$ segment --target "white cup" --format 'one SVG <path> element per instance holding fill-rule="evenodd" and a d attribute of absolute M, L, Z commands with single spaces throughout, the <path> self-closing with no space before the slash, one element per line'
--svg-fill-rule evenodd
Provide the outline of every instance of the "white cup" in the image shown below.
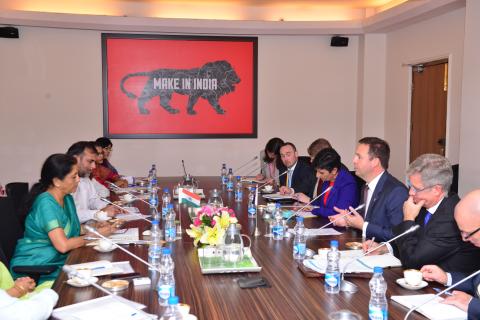
<path fill-rule="evenodd" d="M 92 270 L 90 269 L 77 269 L 77 272 L 79 276 L 76 276 L 72 277 L 72 281 L 80 285 L 84 285 L 88 284 L 87 278 L 88 279 L 90 279 L 92 274 Z"/>
<path fill-rule="evenodd" d="M 274 211 L 276 207 L 276 203 L 272 202 L 271 202 L 267 204 L 267 211 L 272 212 Z"/>
<path fill-rule="evenodd" d="M 264 188 L 265 191 L 270 192 L 273 190 L 273 186 L 271 185 L 265 185 Z"/>
<path fill-rule="evenodd" d="M 104 251 L 106 251 L 110 250 L 114 248 L 114 245 L 109 241 L 104 239 L 100 239 L 98 243 L 99 248 Z"/>
<path fill-rule="evenodd" d="M 133 195 L 129 194 L 127 194 L 123 195 L 123 197 L 124 201 L 129 202 L 133 201 L 134 199 Z"/>
<path fill-rule="evenodd" d="M 422 280 L 422 274 L 419 270 L 413 269 L 406 269 L 408 270 L 404 270 L 404 276 L 405 282 L 409 285 L 414 286 L 418 286 L 421 284 Z"/>

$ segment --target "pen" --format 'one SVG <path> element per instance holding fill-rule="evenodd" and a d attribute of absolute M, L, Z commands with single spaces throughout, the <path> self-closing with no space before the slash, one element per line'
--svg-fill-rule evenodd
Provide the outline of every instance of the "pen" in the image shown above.
<path fill-rule="evenodd" d="M 368 252 L 371 248 L 375 240 L 375 238 L 374 236 L 371 240 L 371 241 L 366 251 Z"/>
<path fill-rule="evenodd" d="M 434 287 L 433 290 L 438 293 L 442 291 L 441 289 Z M 450 292 L 448 291 L 444 293 L 444 294 L 448 296 L 452 296 L 454 295 Z"/>

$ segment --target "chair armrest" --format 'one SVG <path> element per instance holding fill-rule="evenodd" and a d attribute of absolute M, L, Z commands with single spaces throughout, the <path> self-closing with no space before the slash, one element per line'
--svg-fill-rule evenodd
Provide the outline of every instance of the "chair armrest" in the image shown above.
<path fill-rule="evenodd" d="M 16 266 L 11 269 L 16 273 L 18 274 L 39 275 L 47 275 L 52 273 L 57 270 L 58 266 Z"/>

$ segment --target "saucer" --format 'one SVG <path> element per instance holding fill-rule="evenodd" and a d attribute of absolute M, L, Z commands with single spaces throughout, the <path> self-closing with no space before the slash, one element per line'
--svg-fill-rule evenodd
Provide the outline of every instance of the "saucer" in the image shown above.
<path fill-rule="evenodd" d="M 69 279 L 68 281 L 67 279 L 67 284 L 68 284 L 74 287 L 78 287 L 78 288 L 90 286 L 90 283 L 79 283 L 75 281 L 73 280 L 75 279 Z M 94 283 L 98 282 L 99 279 L 96 277 L 91 277 L 90 280 Z"/>
<path fill-rule="evenodd" d="M 268 190 L 264 188 L 261 189 L 262 193 L 272 193 L 276 191 L 273 189 Z"/>
<path fill-rule="evenodd" d="M 423 279 L 419 286 L 413 286 L 406 283 L 404 278 L 400 278 L 396 280 L 396 283 L 406 289 L 412 290 L 416 290 L 421 289 L 429 285 L 428 284 L 426 281 L 424 281 Z"/>
<path fill-rule="evenodd" d="M 110 252 L 116 249 L 116 247 L 112 247 L 111 249 L 106 250 L 102 249 L 97 245 L 96 245 L 92 248 L 95 250 L 99 252 L 106 253 Z"/>

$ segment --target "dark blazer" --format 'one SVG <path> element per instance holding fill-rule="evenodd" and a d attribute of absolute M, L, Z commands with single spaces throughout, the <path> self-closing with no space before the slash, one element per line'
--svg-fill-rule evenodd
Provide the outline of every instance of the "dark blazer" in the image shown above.
<path fill-rule="evenodd" d="M 405 231 L 415 224 L 420 225 L 420 228 L 413 232 L 402 237 L 395 241 L 396 248 L 395 252 L 396 256 L 400 259 L 404 268 L 409 268 L 420 269 L 423 265 L 432 264 L 438 265 L 444 270 L 449 271 L 470 272 L 478 270 L 480 266 L 480 250 L 468 242 L 462 241 L 461 235 L 457 225 L 454 219 L 454 209 L 456 205 L 460 200 L 457 195 L 443 199 L 436 211 L 431 217 L 427 225 L 423 225 L 426 213 L 426 209 L 423 207 L 415 221 L 405 221 L 394 228 L 395 236 Z"/>
<path fill-rule="evenodd" d="M 387 241 L 393 237 L 392 227 L 399 224 L 403 221 L 403 204 L 408 197 L 408 190 L 402 183 L 386 171 L 385 171 L 376 186 L 373 194 L 371 198 L 365 221 L 369 222 L 366 231 L 366 237 L 370 239 L 374 237 L 377 242 Z"/>
<path fill-rule="evenodd" d="M 468 306 L 468 320 L 476 320 L 480 319 L 480 275 L 478 275 L 455 287 L 455 290 L 466 292 L 474 297 L 470 302 Z M 457 272 L 451 272 L 452 280 L 452 284 L 453 284 L 461 280 L 468 275 L 463 273 Z"/>
<path fill-rule="evenodd" d="M 299 159 L 293 172 L 292 177 L 291 186 L 296 193 L 300 192 L 310 197 L 312 196 L 314 187 L 316 182 L 316 177 L 313 169 L 309 163 L 305 161 Z M 280 186 L 285 186 L 286 182 L 287 174 L 284 174 L 279 178 Z M 280 175 L 288 169 L 284 166 L 279 168 Z"/>
<path fill-rule="evenodd" d="M 346 209 L 350 206 L 354 207 L 358 206 L 359 196 L 358 188 L 355 179 L 346 168 L 342 167 L 339 172 L 329 193 L 326 204 L 324 202 L 325 195 L 323 195 L 312 203 L 312 205 L 320 207 L 313 210 L 312 213 L 318 216 L 327 217 L 338 213 L 333 208 L 334 206 L 340 209 Z M 328 180 L 322 183 L 321 193 L 329 187 L 330 183 Z"/>

